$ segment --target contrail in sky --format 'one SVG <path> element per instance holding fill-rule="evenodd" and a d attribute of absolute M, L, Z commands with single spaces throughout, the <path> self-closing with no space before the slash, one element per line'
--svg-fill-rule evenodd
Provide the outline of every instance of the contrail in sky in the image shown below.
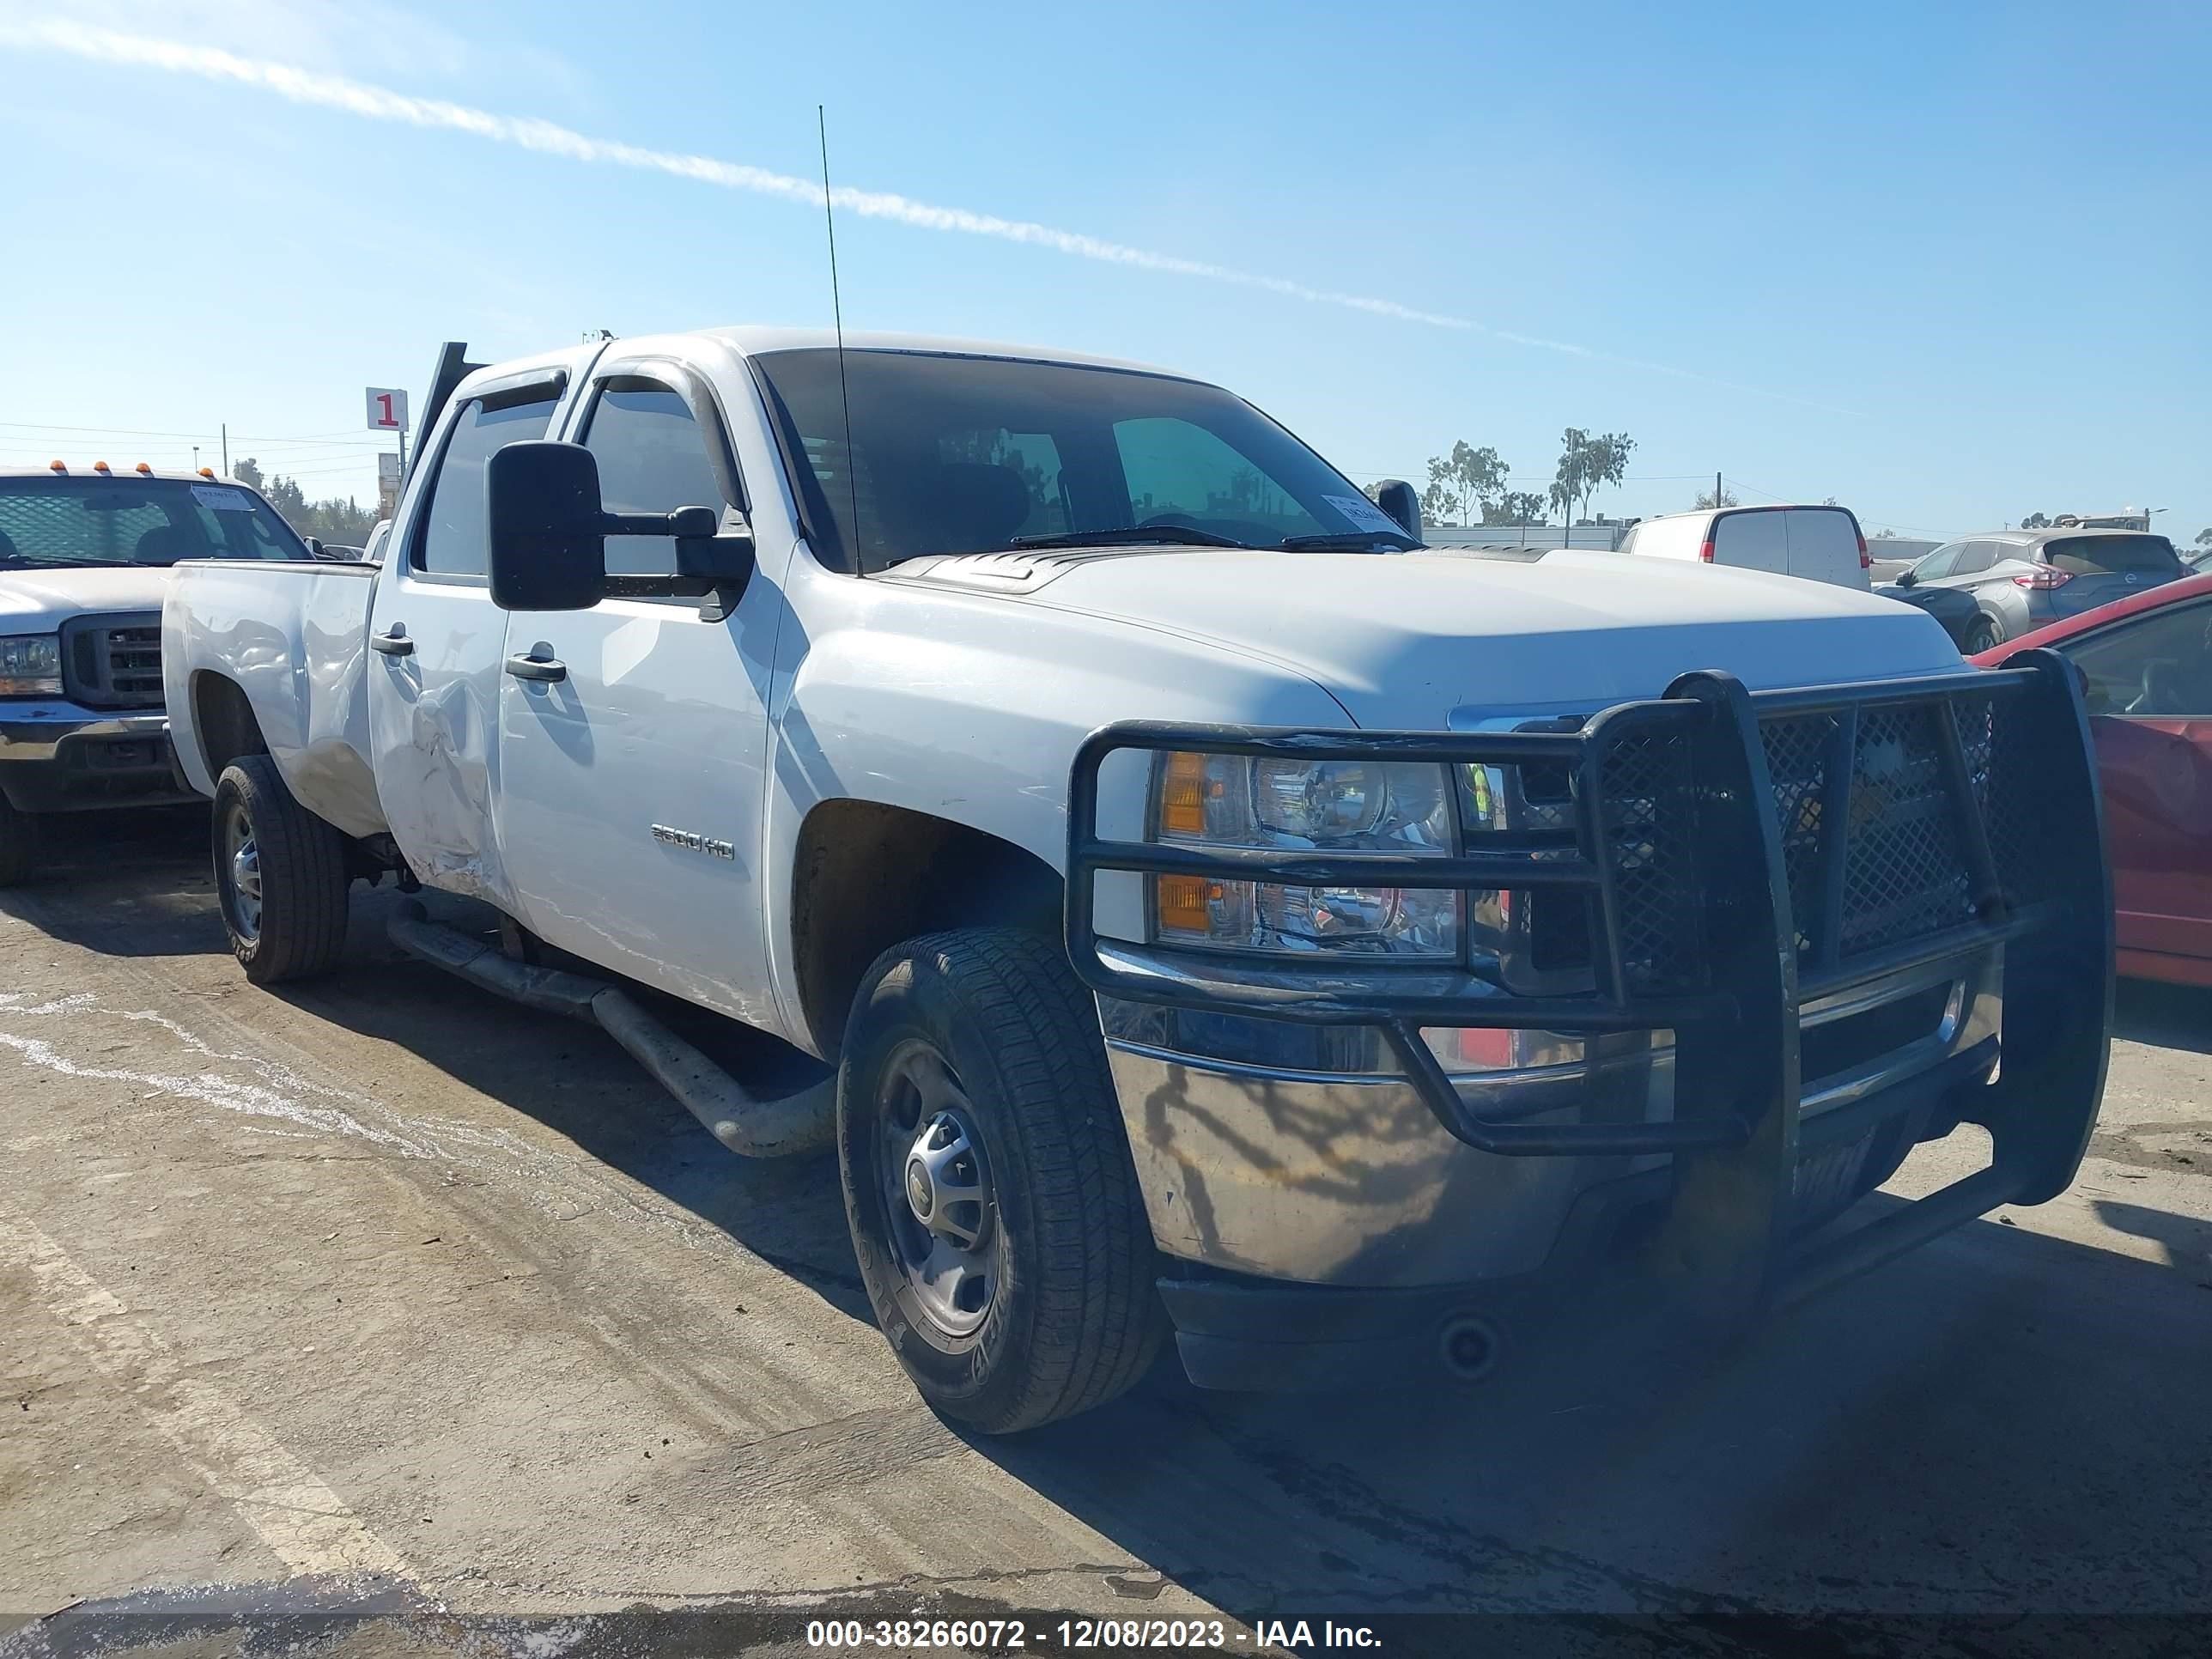
<path fill-rule="evenodd" d="M 300 104 L 337 110 L 369 119 L 458 132 L 568 159 L 659 173 L 819 208 L 825 194 L 818 183 L 738 162 L 596 138 L 537 118 L 507 116 L 449 101 L 416 97 L 380 86 L 194 44 L 57 21 L 0 24 L 0 44 L 55 50 L 85 58 L 255 88 Z M 1701 373 L 1503 329 L 1468 319 L 1115 242 L 1042 224 L 920 201 L 904 196 L 840 185 L 829 193 L 840 210 L 915 227 L 1046 247 L 1070 256 L 1132 268 L 1231 284 L 1431 327 L 1468 332 L 1587 361 L 1606 362 L 1836 413 L 1848 413 L 1802 398 L 1732 383 Z"/>
<path fill-rule="evenodd" d="M 297 103 L 335 109 L 367 118 L 463 133 L 567 159 L 637 168 L 820 207 L 824 191 L 817 182 L 737 162 L 592 137 L 543 119 L 501 115 L 459 104 L 404 94 L 380 86 L 184 42 L 53 21 L 0 28 L 0 41 L 44 47 L 92 59 L 258 88 Z M 1228 283 L 1434 327 L 1487 333 L 1522 343 L 1587 356 L 1579 348 L 1507 333 L 1465 319 L 1125 245 L 1035 222 L 923 202 L 893 193 L 839 186 L 830 194 L 838 210 L 932 230 L 960 233 L 1042 246 L 1075 257 L 1150 270 Z"/>

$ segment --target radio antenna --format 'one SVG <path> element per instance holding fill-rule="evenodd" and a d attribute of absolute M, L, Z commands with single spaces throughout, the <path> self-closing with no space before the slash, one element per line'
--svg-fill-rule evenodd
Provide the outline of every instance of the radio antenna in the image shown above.
<path fill-rule="evenodd" d="M 857 495 L 856 456 L 853 439 L 849 395 L 842 324 L 842 304 L 838 281 L 834 218 L 826 140 L 826 119 L 823 106 L 817 104 L 817 129 L 820 145 L 825 214 L 832 284 L 833 308 L 846 452 L 844 467 L 847 476 L 851 516 L 854 574 L 860 574 L 862 562 L 861 535 Z"/>

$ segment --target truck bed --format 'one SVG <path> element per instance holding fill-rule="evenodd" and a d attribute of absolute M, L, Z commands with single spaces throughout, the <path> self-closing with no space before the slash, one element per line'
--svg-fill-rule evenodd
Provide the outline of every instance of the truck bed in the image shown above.
<path fill-rule="evenodd" d="M 172 728 L 181 767 L 195 790 L 212 796 L 222 763 L 237 750 L 234 726 L 240 694 L 289 787 L 305 806 L 351 836 L 367 836 L 386 830 L 370 765 L 365 676 L 369 615 L 379 567 L 371 564 L 267 561 L 188 562 L 177 565 L 163 611 L 162 656 Z"/>

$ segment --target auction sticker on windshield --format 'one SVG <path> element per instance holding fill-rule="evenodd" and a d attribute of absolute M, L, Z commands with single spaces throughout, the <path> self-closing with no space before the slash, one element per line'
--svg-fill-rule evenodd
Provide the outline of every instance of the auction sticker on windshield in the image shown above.
<path fill-rule="evenodd" d="M 252 500 L 241 490 L 234 487 L 204 484 L 192 485 L 192 494 L 196 501 L 204 506 L 217 511 L 251 513 L 253 507 Z"/>
<path fill-rule="evenodd" d="M 1407 532 L 1404 527 L 1364 497 L 1326 495 L 1322 498 L 1346 519 L 1355 529 L 1403 537 Z"/>

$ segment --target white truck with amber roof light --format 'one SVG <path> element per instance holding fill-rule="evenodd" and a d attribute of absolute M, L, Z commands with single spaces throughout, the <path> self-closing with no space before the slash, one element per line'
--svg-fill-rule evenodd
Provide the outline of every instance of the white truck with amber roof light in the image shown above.
<path fill-rule="evenodd" d="M 61 824 L 83 826 L 100 810 L 197 799 L 173 762 L 160 672 L 160 613 L 172 566 L 185 558 L 308 560 L 309 550 L 262 497 L 244 484 L 213 474 L 162 474 L 143 463 L 120 471 L 100 461 L 77 468 L 58 460 L 39 469 L 0 469 L 0 886 L 22 880 L 36 867 L 43 842 Z"/>
<path fill-rule="evenodd" d="M 859 1267 L 894 1352 L 934 1407 L 990 1431 L 1018 1430 L 1097 1405 L 1134 1382 L 1165 1334 L 1202 1386 L 1304 1387 L 1593 1360 L 1643 1321 L 1669 1332 L 1729 1328 L 2002 1203 L 2047 1200 L 2071 1180 L 2101 1091 L 2112 957 L 2094 776 L 2074 678 L 2048 654 L 1971 669 L 1926 615 L 1836 586 L 1589 552 L 1473 557 L 1421 550 L 1410 489 L 1362 492 L 1285 429 L 1227 392 L 1170 372 L 1058 353 L 915 338 L 736 329 L 591 343 L 488 368 L 442 357 L 418 454 L 377 564 L 186 567 L 165 610 L 162 657 L 182 767 L 214 805 L 216 882 L 235 954 L 258 982 L 337 967 L 352 876 L 379 872 L 494 906 L 505 947 L 405 915 L 392 936 L 480 983 L 605 1025 L 732 1146 L 761 1153 L 836 1147 Z M 773 1034 L 823 1064 L 823 1085 L 768 1101 L 671 1036 L 628 989 L 635 982 Z M 1987 1170 L 1851 1229 L 1826 1226 L 1918 1145 L 1966 1121 L 1991 1133 Z"/>

